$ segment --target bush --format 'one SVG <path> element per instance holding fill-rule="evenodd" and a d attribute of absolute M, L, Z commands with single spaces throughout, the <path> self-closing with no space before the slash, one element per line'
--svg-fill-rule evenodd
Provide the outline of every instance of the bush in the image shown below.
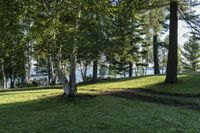
<path fill-rule="evenodd" d="M 90 75 L 86 77 L 85 78 L 83 82 L 91 82 L 93 79 L 91 75 Z"/>
<path fill-rule="evenodd" d="M 38 85 L 39 84 L 35 81 L 33 81 L 32 84 L 33 87 L 37 87 Z"/>
<path fill-rule="evenodd" d="M 20 88 L 22 88 L 29 87 L 27 88 L 32 87 L 37 87 L 38 85 L 39 84 L 35 81 L 32 81 L 32 83 L 16 83 L 16 86 Z"/>

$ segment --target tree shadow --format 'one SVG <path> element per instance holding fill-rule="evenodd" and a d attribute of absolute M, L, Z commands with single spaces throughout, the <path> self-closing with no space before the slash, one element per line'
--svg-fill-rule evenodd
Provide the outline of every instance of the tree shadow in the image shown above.
<path fill-rule="evenodd" d="M 42 90 L 55 89 L 62 89 L 62 87 L 60 86 L 50 86 L 48 87 L 38 87 L 24 88 L 20 88 L 8 89 L 0 90 L 0 95 L 1 93 L 10 92 L 15 92 L 28 91 L 33 91 Z"/>
<path fill-rule="evenodd" d="M 182 97 L 189 98 L 200 98 L 200 94 L 187 94 L 173 93 L 164 92 L 160 92 L 150 89 L 140 89 L 140 91 L 145 93 L 157 95 L 168 96 Z"/>
<path fill-rule="evenodd" d="M 193 84 L 197 81 L 193 81 L 190 76 L 185 76 L 187 77 L 180 77 L 178 83 L 174 85 L 172 84 L 164 84 L 163 82 L 148 86 L 145 86 L 145 88 L 133 88 L 121 89 L 117 89 L 113 91 L 109 91 L 101 92 L 96 94 L 92 93 L 83 94 L 81 93 L 76 96 L 78 97 L 63 100 L 61 95 L 47 97 L 34 100 L 27 102 L 12 103 L 4 104 L 0 105 L 0 108 L 7 108 L 19 106 L 24 104 L 28 105 L 36 103 L 43 103 L 51 101 L 57 102 L 59 104 L 74 103 L 74 101 L 78 101 L 75 103 L 86 100 L 90 100 L 93 98 L 100 96 L 111 96 L 123 98 L 130 100 L 137 100 L 145 102 L 152 103 L 160 105 L 166 105 L 168 106 L 181 108 L 193 110 L 198 111 L 200 111 L 200 104 L 189 101 L 189 99 L 187 101 L 187 98 L 196 98 L 200 98 L 200 94 L 180 93 L 173 93 L 160 91 L 156 90 L 159 88 L 163 90 L 167 87 L 174 86 L 172 87 L 179 85 L 179 87 L 185 86 L 184 87 L 186 88 L 191 86 L 184 82 L 189 80 L 189 82 L 188 83 Z M 46 88 L 47 87 L 43 88 L 31 89 L 11 90 L 12 91 L 22 91 L 39 90 L 52 89 L 56 89 L 52 87 Z M 98 90 L 93 90 L 91 89 L 87 92 L 92 92 L 97 91 L 98 93 Z M 119 82 L 119 80 L 115 80 L 117 81 L 109 81 L 105 83 L 112 82 Z M 185 102 L 185 99 L 184 101 L 178 98 L 182 97 L 180 98 L 186 98 Z M 131 80 L 132 80 L 132 78 L 130 79 L 124 79 L 124 81 Z M 170 98 L 170 96 L 173 96 L 177 98 Z M 0 91 L 0 95 L 4 94 Z M 142 77 L 138 77 L 136 79 L 140 78 Z M 200 83 L 196 85 L 200 85 Z M 56 87 L 59 89 L 61 88 Z"/>
<path fill-rule="evenodd" d="M 31 106 L 35 106 L 34 108 L 38 105 L 37 110 L 40 110 L 48 108 L 54 108 L 54 110 L 56 106 L 60 106 L 68 104 L 68 103 L 73 104 L 82 103 L 80 102 L 92 100 L 94 98 L 101 96 L 110 96 L 128 99 L 129 100 L 134 100 L 139 101 L 156 104 L 159 105 L 166 105 L 171 107 L 175 107 L 192 110 L 196 111 L 200 111 L 200 104 L 188 101 L 182 101 L 181 99 L 177 98 L 171 98 L 167 96 L 169 95 L 158 94 L 160 93 L 154 93 L 158 96 L 152 95 L 146 95 L 142 92 L 148 93 L 149 94 L 147 91 L 140 88 L 136 89 L 136 88 L 132 89 L 126 89 L 114 91 L 107 91 L 103 93 L 99 94 L 88 94 L 90 93 L 84 94 L 78 94 L 76 97 L 65 99 L 62 98 L 62 95 L 59 95 L 42 98 L 35 100 L 25 102 L 13 103 L 4 104 L 0 105 L 0 108 L 3 112 L 3 109 L 14 108 L 25 108 L 27 105 L 29 109 Z M 52 101 L 53 106 L 45 105 L 47 104 L 51 104 Z M 151 94 L 155 94 L 151 92 L 150 94 Z M 55 103 L 57 103 L 56 105 L 55 107 Z"/>
<path fill-rule="evenodd" d="M 78 86 L 87 85 L 99 84 L 110 83 L 114 83 L 119 82 L 128 81 L 136 79 L 138 79 L 146 77 L 151 77 L 156 75 L 145 75 L 147 76 L 143 76 L 131 77 L 122 78 L 110 79 L 106 79 L 98 80 L 94 82 L 95 81 L 83 82 L 77 84 Z M 155 76 L 162 76 L 162 74 L 158 75 Z"/>
<path fill-rule="evenodd" d="M 125 78 L 109 79 L 105 79 L 94 82 L 90 81 L 92 82 L 82 82 L 77 84 L 78 87 L 80 87 L 84 85 L 90 85 L 97 84 L 112 83 L 127 81 L 129 81 L 135 79 L 139 79 L 141 78 L 153 76 L 154 75 L 149 75 L 145 76 L 141 76 L 135 77 L 128 78 L 130 77 Z M 6 92 L 13 92 L 28 91 L 32 91 L 43 90 L 47 89 L 45 90 L 52 89 L 62 89 L 62 86 L 60 85 L 54 85 L 52 86 L 42 87 L 38 87 L 22 88 L 18 88 L 8 89 L 0 90 L 0 94 Z"/>
<path fill-rule="evenodd" d="M 107 93 L 107 95 L 113 96 L 116 97 L 125 98 L 131 100 L 137 100 L 150 103 L 161 105 L 165 105 L 173 107 L 177 107 L 187 109 L 198 111 L 200 111 L 200 104 L 195 103 L 193 102 L 183 101 L 179 99 L 178 98 L 174 99 L 167 97 L 166 97 L 162 95 L 162 97 L 158 96 L 156 97 L 154 94 L 153 96 L 149 95 L 144 95 L 140 93 L 138 93 L 138 90 L 140 91 L 142 89 L 131 90 L 131 92 L 129 89 L 127 90 Z"/>
<path fill-rule="evenodd" d="M 186 76 L 182 76 L 178 78 L 178 82 L 173 84 L 162 82 L 155 84 L 147 86 L 146 85 L 144 89 L 140 89 L 141 92 L 152 94 L 158 95 L 169 96 L 183 97 L 188 98 L 196 98 L 200 97 L 200 84 L 199 79 L 198 81 L 200 75 L 199 74 L 195 76 L 194 75 L 192 76 L 191 74 L 187 75 L 183 74 Z"/>

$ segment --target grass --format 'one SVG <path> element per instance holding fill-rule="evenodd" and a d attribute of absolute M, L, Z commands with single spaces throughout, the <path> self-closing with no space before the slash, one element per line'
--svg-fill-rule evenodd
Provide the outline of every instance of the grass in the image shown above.
<path fill-rule="evenodd" d="M 164 84 L 165 76 L 162 75 L 158 76 L 153 76 L 139 77 L 131 79 L 114 80 L 114 81 L 103 82 L 95 84 L 87 85 L 78 87 L 81 88 L 78 90 L 83 91 L 89 91 L 91 94 L 91 91 L 95 91 L 94 92 L 98 91 L 98 93 L 104 91 L 113 90 L 128 89 L 126 88 L 135 89 L 141 88 L 144 89 L 151 89 L 157 92 L 171 93 L 186 94 L 200 94 L 200 83 L 199 79 L 200 77 L 200 73 L 190 73 L 186 74 L 182 74 L 178 76 L 179 80 L 177 84 Z"/>
<path fill-rule="evenodd" d="M 104 132 L 108 133 L 125 132 L 150 132 L 169 133 L 173 132 L 188 133 L 190 132 L 195 133 L 200 132 L 200 114 L 199 110 L 200 104 L 200 83 L 199 81 L 200 73 L 191 73 L 189 74 L 184 74 L 179 76 L 179 83 L 175 84 L 168 84 L 170 85 L 163 84 L 164 76 L 156 76 L 140 77 L 132 79 L 125 79 L 110 81 L 106 81 L 95 84 L 85 85 L 79 86 L 78 89 L 79 94 L 96 95 L 93 97 L 79 97 L 65 101 L 60 100 L 60 94 L 62 93 L 62 89 L 56 88 L 38 88 L 9 91 L 0 91 L 0 133 L 60 133 L 64 132 L 75 133 L 93 133 Z M 127 89 L 133 90 L 135 98 L 133 97 L 126 97 L 126 95 L 106 95 L 105 92 L 119 92 L 124 91 Z M 152 90 L 150 91 L 140 91 L 143 90 Z"/>

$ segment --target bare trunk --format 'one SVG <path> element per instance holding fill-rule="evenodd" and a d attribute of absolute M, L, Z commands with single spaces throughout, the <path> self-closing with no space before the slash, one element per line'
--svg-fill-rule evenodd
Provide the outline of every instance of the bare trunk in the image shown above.
<path fill-rule="evenodd" d="M 26 76 L 25 81 L 26 83 L 30 83 L 31 73 L 30 72 L 30 68 L 27 68 L 26 71 Z"/>
<path fill-rule="evenodd" d="M 70 95 L 70 89 L 69 84 L 67 79 L 63 73 L 60 67 L 58 66 L 60 65 L 54 65 L 57 67 L 55 67 L 58 77 L 58 78 L 61 83 L 63 87 L 64 93 L 67 97 Z"/>
<path fill-rule="evenodd" d="M 31 61 L 29 60 L 26 65 L 26 76 L 25 81 L 26 83 L 30 83 L 31 73 Z"/>
<path fill-rule="evenodd" d="M 129 77 L 132 77 L 133 75 L 133 63 L 131 61 L 129 64 Z"/>
<path fill-rule="evenodd" d="M 80 68 L 82 79 L 84 82 L 87 76 L 87 66 L 89 66 L 85 63 L 80 62 Z"/>
<path fill-rule="evenodd" d="M 159 66 L 158 57 L 158 48 L 157 35 L 154 35 L 153 38 L 153 49 L 154 63 L 154 72 L 155 76 L 156 74 L 160 74 Z"/>
<path fill-rule="evenodd" d="M 50 62 L 51 76 L 51 84 L 54 85 L 56 84 L 56 75 L 54 70 L 55 68 L 54 67 L 54 63 L 50 54 Z"/>
<path fill-rule="evenodd" d="M 70 96 L 76 96 L 76 90 L 77 92 L 76 85 L 76 48 L 74 47 L 73 51 L 70 57 L 70 65 L 71 63 L 70 68 Z"/>
<path fill-rule="evenodd" d="M 177 54 L 178 48 L 178 43 L 177 45 L 178 41 L 177 42 L 178 34 L 177 35 L 178 28 L 178 16 L 177 18 L 178 5 L 177 1 L 171 1 L 170 4 L 170 26 L 169 43 L 169 50 L 168 57 L 167 70 L 166 79 L 166 83 L 173 83 L 177 82 L 177 73 L 178 57 L 178 52 Z"/>
<path fill-rule="evenodd" d="M 126 76 L 126 70 L 123 70 L 123 75 L 125 79 Z"/>
<path fill-rule="evenodd" d="M 51 68 L 50 57 L 49 55 L 48 62 L 48 85 L 52 84 L 51 83 Z"/>
<path fill-rule="evenodd" d="M 3 60 L 1 60 L 1 68 L 3 79 L 3 89 L 6 89 L 7 87 L 7 82 L 5 73 Z"/>
<path fill-rule="evenodd" d="M 83 68 L 82 68 L 81 72 L 82 70 L 81 74 L 82 72 L 82 78 L 84 82 L 87 76 L 87 66 Z"/>
<path fill-rule="evenodd" d="M 62 55 L 61 50 L 62 52 L 62 46 L 60 46 L 60 49 L 58 54 L 54 57 L 53 57 L 52 61 L 52 65 L 53 63 L 55 68 L 56 74 L 57 75 L 59 80 L 63 87 L 64 95 L 67 97 L 71 96 L 70 95 L 70 88 L 69 83 L 65 75 L 64 74 L 61 64 Z"/>
<path fill-rule="evenodd" d="M 97 81 L 98 75 L 98 60 L 94 60 L 93 63 L 93 80 L 94 82 Z"/>
<path fill-rule="evenodd" d="M 138 67 L 136 65 L 135 70 L 135 75 L 137 78 L 138 74 Z"/>
<path fill-rule="evenodd" d="M 145 71 L 145 77 L 147 75 L 148 67 L 147 65 Z"/>
<path fill-rule="evenodd" d="M 76 27 L 76 36 L 75 38 L 73 47 L 72 52 L 70 56 L 70 96 L 76 96 L 77 91 L 76 84 L 76 64 L 77 48 L 77 39 L 80 25 L 79 24 L 79 20 L 81 16 L 81 3 L 80 1 L 79 5 L 80 3 L 77 16 L 76 24 L 75 29 Z"/>
<path fill-rule="evenodd" d="M 10 88 L 14 88 L 14 83 L 12 75 L 12 73 L 10 73 Z"/>

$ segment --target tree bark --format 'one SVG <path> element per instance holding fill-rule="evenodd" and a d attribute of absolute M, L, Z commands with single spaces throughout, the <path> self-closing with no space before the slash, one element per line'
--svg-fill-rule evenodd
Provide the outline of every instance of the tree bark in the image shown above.
<path fill-rule="evenodd" d="M 30 50 L 29 46 L 30 48 L 30 43 L 28 43 L 27 46 L 28 47 L 26 53 L 25 53 L 27 57 L 27 61 L 25 65 L 25 73 L 26 71 L 25 81 L 26 83 L 30 83 L 31 73 L 31 61 L 30 54 Z"/>
<path fill-rule="evenodd" d="M 70 57 L 70 65 L 71 63 L 70 68 L 70 96 L 76 96 L 77 89 L 76 86 L 76 49 L 74 46 L 73 51 Z"/>
<path fill-rule="evenodd" d="M 6 89 L 7 87 L 7 82 L 5 73 L 3 60 L 1 60 L 1 68 L 3 79 L 3 89 Z"/>
<path fill-rule="evenodd" d="M 126 77 L 126 70 L 123 70 L 123 75 L 125 79 Z"/>
<path fill-rule="evenodd" d="M 131 61 L 129 64 L 129 77 L 132 77 L 133 75 L 133 63 Z"/>
<path fill-rule="evenodd" d="M 11 72 L 10 74 L 10 88 L 14 88 L 14 82 L 13 77 Z"/>
<path fill-rule="evenodd" d="M 54 61 L 53 63 L 52 58 L 50 54 L 50 61 L 51 75 L 51 84 L 54 85 L 56 84 L 56 75 L 54 69 L 55 69 L 54 66 Z"/>
<path fill-rule="evenodd" d="M 70 87 L 67 79 L 63 73 L 61 67 L 60 69 L 59 65 L 55 65 L 56 73 L 57 71 L 58 78 L 62 85 L 63 86 L 64 94 L 64 96 L 65 94 L 68 98 L 70 94 Z M 55 64 L 57 64 L 56 62 Z"/>
<path fill-rule="evenodd" d="M 71 94 L 70 90 L 70 86 L 68 81 L 62 69 L 62 64 L 61 66 L 62 62 L 61 64 L 62 55 L 61 50 L 62 52 L 62 46 L 60 46 L 60 49 L 56 56 L 52 56 L 51 60 L 53 65 L 54 65 L 55 70 L 56 74 L 57 75 L 60 82 L 62 84 L 64 93 L 62 94 L 66 97 L 70 97 L 70 92 Z"/>
<path fill-rule="evenodd" d="M 93 80 L 94 82 L 97 81 L 98 75 L 98 60 L 94 60 L 93 63 Z"/>
<path fill-rule="evenodd" d="M 52 84 L 51 83 L 51 66 L 50 55 L 48 58 L 48 85 Z"/>
<path fill-rule="evenodd" d="M 157 75 L 155 74 L 160 74 L 159 66 L 158 57 L 158 46 L 157 37 L 159 36 L 155 35 L 153 37 L 153 49 L 154 63 L 154 74 Z"/>
<path fill-rule="evenodd" d="M 80 70 L 83 82 L 84 80 L 85 82 L 85 80 L 87 76 L 87 72 L 88 64 L 86 62 L 82 61 L 80 63 Z"/>
<path fill-rule="evenodd" d="M 178 56 L 177 52 L 178 48 L 178 40 L 177 42 L 178 35 L 177 30 L 178 32 L 178 16 L 177 18 L 178 5 L 177 1 L 171 1 L 170 4 L 170 25 L 169 42 L 169 47 L 168 58 L 167 69 L 166 78 L 165 82 L 168 83 L 173 83 L 177 82 L 177 71 L 178 59 L 177 55 Z"/>

